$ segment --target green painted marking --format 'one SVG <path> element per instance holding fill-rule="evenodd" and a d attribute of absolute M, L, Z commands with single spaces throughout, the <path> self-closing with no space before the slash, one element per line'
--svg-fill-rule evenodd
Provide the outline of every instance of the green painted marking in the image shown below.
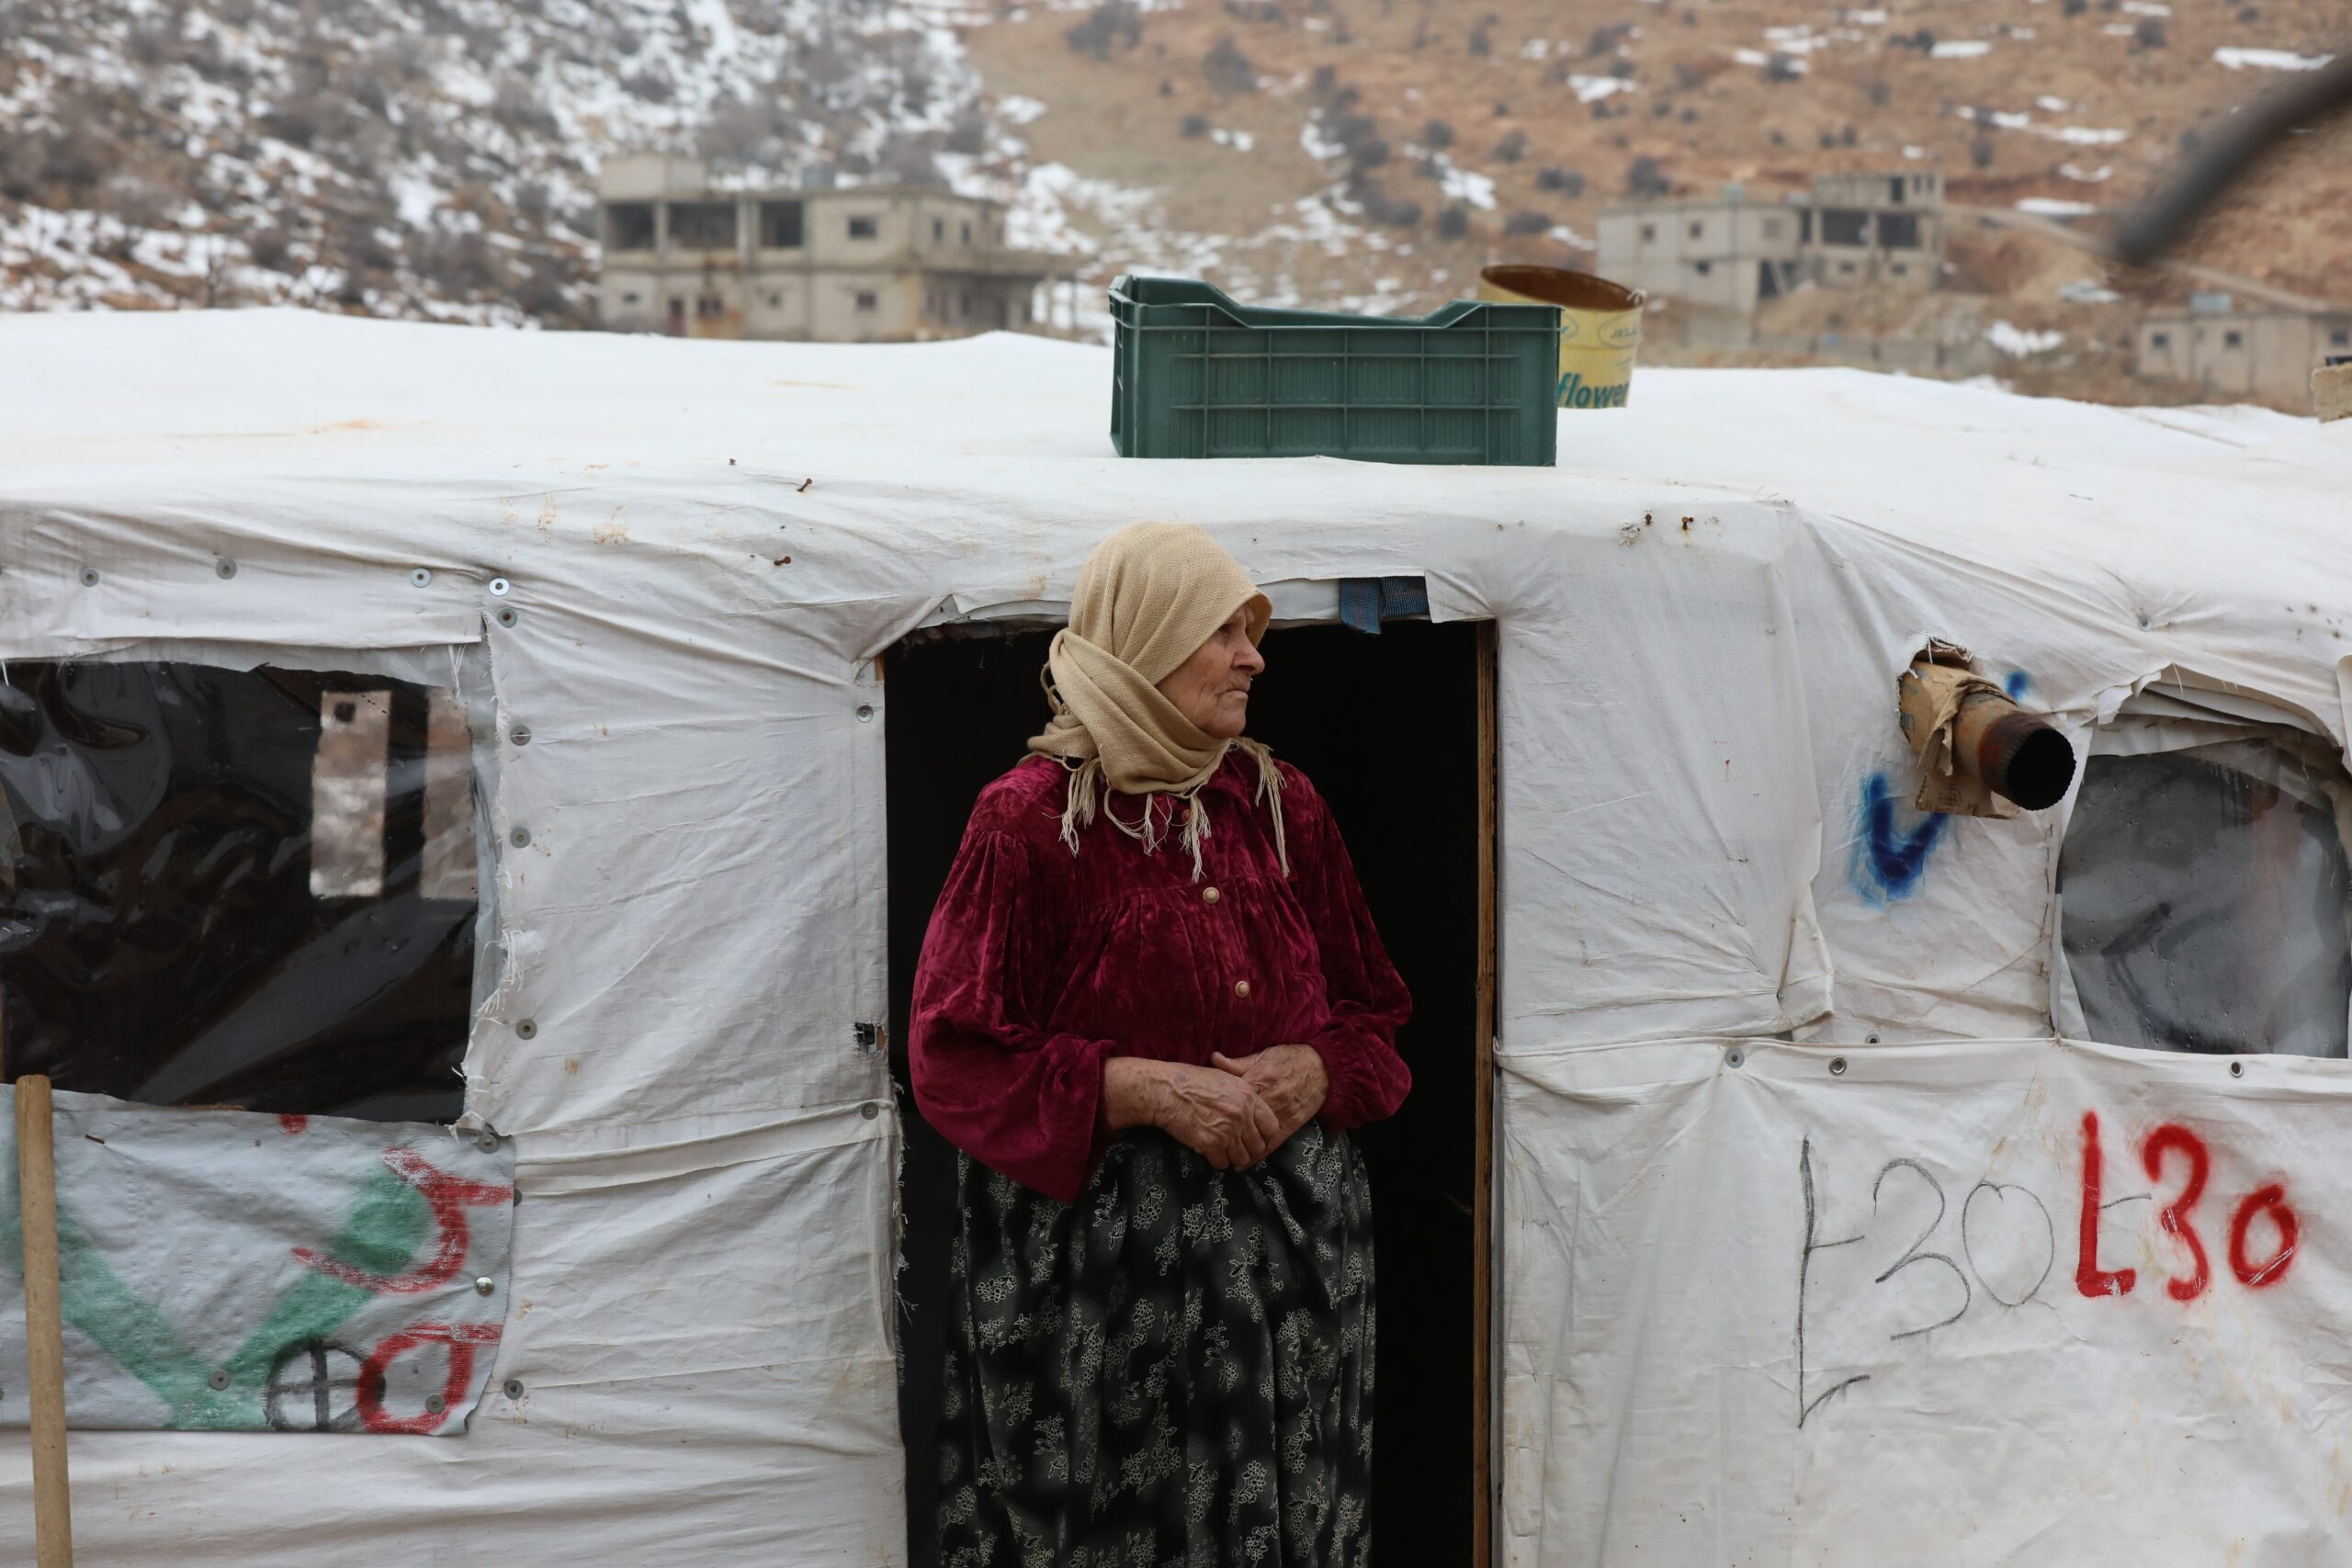
<path fill-rule="evenodd" d="M 72 1213 L 61 1202 L 59 1212 L 61 1296 L 63 1320 L 163 1399 L 170 1408 L 165 1430 L 266 1430 L 264 1397 L 271 1371 L 288 1353 L 331 1335 L 373 1298 L 368 1292 L 311 1270 L 280 1295 L 258 1328 L 220 1364 L 230 1376 L 224 1390 L 209 1386 L 214 1365 L 190 1353 L 152 1303 L 137 1294 L 112 1270 Z M 378 1167 L 327 1254 L 355 1269 L 377 1276 L 392 1276 L 406 1269 L 431 1229 L 431 1211 L 424 1196 L 387 1168 Z M 12 1131 L 0 1161 L 0 1260 L 22 1269 L 21 1214 Z"/>

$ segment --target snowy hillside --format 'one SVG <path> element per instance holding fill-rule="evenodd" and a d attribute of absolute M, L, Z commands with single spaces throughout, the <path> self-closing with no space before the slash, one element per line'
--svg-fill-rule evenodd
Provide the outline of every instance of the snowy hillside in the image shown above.
<path fill-rule="evenodd" d="M 1988 340 L 2007 358 L 2072 378 L 2044 389 L 2095 396 L 2120 384 L 2131 313 L 2183 296 L 2183 277 L 2116 276 L 2049 231 L 2097 231 L 2265 82 L 2317 67 L 2343 44 L 2344 0 L 2176 5 L 2170 0 L 1907 0 L 1899 9 L 1825 0 L 0 0 L 0 310 L 272 302 L 424 319 L 578 325 L 594 320 L 593 171 L 606 154 L 650 148 L 698 152 L 745 178 L 933 179 L 1013 200 L 1012 242 L 1072 255 L 1080 326 L 1102 329 L 1100 287 L 1122 269 L 1192 273 L 1253 301 L 1402 313 L 1470 292 L 1488 261 L 1588 262 L 1601 209 L 1632 197 L 1710 195 L 1733 183 L 1762 200 L 1804 190 L 1822 173 L 1935 165 L 1964 220 L 1951 227 L 1945 287 L 1924 303 L 1815 296 L 1782 301 L 1768 333 Z M 2281 157 L 2200 231 L 2188 260 L 2309 296 L 2337 295 L 2352 234 L 2352 125 Z M 1645 355 L 1671 353 L 1672 315 L 1650 321 Z"/>
<path fill-rule="evenodd" d="M 823 167 L 849 176 L 933 177 L 935 152 L 977 178 L 991 149 L 977 107 L 978 86 L 939 6 L 866 0 L 0 0 L 0 309 L 289 301 L 377 314 L 481 321 L 583 322 L 593 315 L 593 170 L 605 153 L 652 146 L 698 151 L 752 175 Z"/>

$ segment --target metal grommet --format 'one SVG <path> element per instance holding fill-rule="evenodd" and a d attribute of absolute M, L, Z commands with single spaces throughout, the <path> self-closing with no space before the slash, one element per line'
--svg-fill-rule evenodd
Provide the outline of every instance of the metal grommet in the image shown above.
<path fill-rule="evenodd" d="M 511 1378 L 504 1381 L 501 1390 L 509 1400 L 519 1401 L 525 1394 L 525 1385 L 520 1378 Z"/>
<path fill-rule="evenodd" d="M 2234 1077 L 2243 1077 L 2244 1071 L 2244 1065 L 2241 1061 L 2233 1060 L 2229 1065 L 2230 1075 Z"/>
<path fill-rule="evenodd" d="M 424 1408 L 430 1414 L 438 1416 L 447 1410 L 447 1400 L 445 1395 L 436 1393 L 428 1396 L 424 1402 Z"/>
<path fill-rule="evenodd" d="M 478 1148 L 486 1152 L 494 1151 L 498 1146 L 500 1141 L 497 1134 L 492 1129 L 485 1127 L 475 1133 L 473 1140 Z"/>
<path fill-rule="evenodd" d="M 1832 1076 L 1841 1076 L 1846 1072 L 1848 1065 L 1845 1057 L 1841 1056 L 1832 1057 L 1828 1065 L 1828 1070 Z"/>
<path fill-rule="evenodd" d="M 213 1371 L 208 1381 L 209 1387 L 216 1392 L 224 1391 L 230 1387 L 232 1380 L 229 1372 L 224 1369 Z"/>
<path fill-rule="evenodd" d="M 412 570 L 408 579 L 414 587 L 422 588 L 429 585 L 433 579 L 433 573 L 427 569 L 420 567 Z"/>
<path fill-rule="evenodd" d="M 517 612 L 510 607 L 500 608 L 493 618 L 501 627 L 512 629 L 517 623 L 519 618 Z"/>
<path fill-rule="evenodd" d="M 95 569 L 84 568 L 79 574 L 79 581 L 84 587 L 96 586 L 100 580 L 99 574 Z"/>
<path fill-rule="evenodd" d="M 510 834 L 510 842 L 517 849 L 526 847 L 532 842 L 532 835 L 526 827 L 515 827 Z"/>
<path fill-rule="evenodd" d="M 1724 1062 L 1729 1067 L 1737 1068 L 1743 1066 L 1746 1059 L 1746 1053 L 1743 1047 L 1735 1046 L 1728 1049 L 1724 1055 Z"/>
<path fill-rule="evenodd" d="M 524 1040 L 529 1040 L 536 1037 L 537 1031 L 535 1020 L 526 1019 L 515 1023 L 514 1031 L 517 1037 Z"/>
<path fill-rule="evenodd" d="M 527 726 L 516 725 L 510 733 L 510 741 L 515 746 L 520 747 L 528 745 L 532 739 L 532 733 Z"/>
<path fill-rule="evenodd" d="M 1881 1038 L 1879 1034 L 1873 1032 L 1866 1035 L 1866 1043 L 1872 1044 L 1877 1044 L 1881 1043 Z"/>
<path fill-rule="evenodd" d="M 871 704 L 862 704 L 855 709 L 855 716 L 859 723 L 870 723 L 875 716 L 875 710 Z"/>
<path fill-rule="evenodd" d="M 860 1114 L 862 1118 L 869 1121 L 876 1119 L 879 1114 L 879 1107 L 877 1103 L 869 1101 L 862 1104 L 860 1108 Z"/>
<path fill-rule="evenodd" d="M 495 1292 L 495 1280 L 486 1275 L 474 1280 L 474 1287 L 479 1294 L 486 1296 Z"/>
<path fill-rule="evenodd" d="M 216 575 L 224 580 L 231 579 L 236 576 L 238 570 L 237 564 L 232 558 L 221 558 L 216 563 Z"/>
<path fill-rule="evenodd" d="M 511 584 L 507 579 L 502 576 L 491 579 L 487 586 L 491 595 L 503 597 L 508 594 L 511 589 Z"/>

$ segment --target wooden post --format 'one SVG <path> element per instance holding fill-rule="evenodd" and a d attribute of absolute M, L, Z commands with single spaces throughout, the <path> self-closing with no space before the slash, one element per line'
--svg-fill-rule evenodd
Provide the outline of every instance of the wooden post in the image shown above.
<path fill-rule="evenodd" d="M 64 1401 L 51 1098 L 50 1078 L 36 1075 L 17 1079 L 15 1089 L 29 1402 L 38 1568 L 71 1568 L 73 1559 Z"/>
<path fill-rule="evenodd" d="M 1476 691 L 1478 942 L 1475 1021 L 1475 1112 L 1473 1205 L 1475 1268 L 1473 1281 L 1473 1459 L 1476 1498 L 1472 1561 L 1476 1568 L 1490 1568 L 1496 1500 L 1494 1416 L 1497 1402 L 1492 1352 L 1495 1266 L 1493 1182 L 1493 1037 L 1496 1024 L 1498 948 L 1498 626 L 1489 620 L 1478 626 Z"/>

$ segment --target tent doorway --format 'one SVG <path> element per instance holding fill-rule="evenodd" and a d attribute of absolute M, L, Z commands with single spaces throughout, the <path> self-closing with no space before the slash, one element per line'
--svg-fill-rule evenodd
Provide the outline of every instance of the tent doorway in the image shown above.
<path fill-rule="evenodd" d="M 1251 732 L 1306 772 L 1332 806 L 1386 946 L 1415 995 L 1415 1017 L 1399 1042 L 1416 1081 L 1400 1115 L 1358 1135 L 1372 1169 L 1376 1232 L 1378 1338 L 1374 1540 L 1376 1562 L 1442 1567 L 1486 1562 L 1490 1439 L 1488 1365 L 1489 1141 L 1492 917 L 1493 729 L 1491 626 L 1392 621 L 1376 638 L 1338 626 L 1274 630 L 1264 642 L 1270 668 L 1252 698 Z M 888 906 L 893 1065 L 908 1115 L 903 1184 L 901 1418 L 907 1449 L 910 1558 L 916 1568 L 935 1564 L 936 1425 L 944 1347 L 947 1242 L 953 1224 L 955 1152 L 919 1118 L 905 1089 L 908 1005 L 924 930 L 978 791 L 1016 760 L 1043 714 L 1037 681 L 1050 635 L 1041 631 L 973 633 L 962 627 L 904 641 L 887 656 Z"/>

